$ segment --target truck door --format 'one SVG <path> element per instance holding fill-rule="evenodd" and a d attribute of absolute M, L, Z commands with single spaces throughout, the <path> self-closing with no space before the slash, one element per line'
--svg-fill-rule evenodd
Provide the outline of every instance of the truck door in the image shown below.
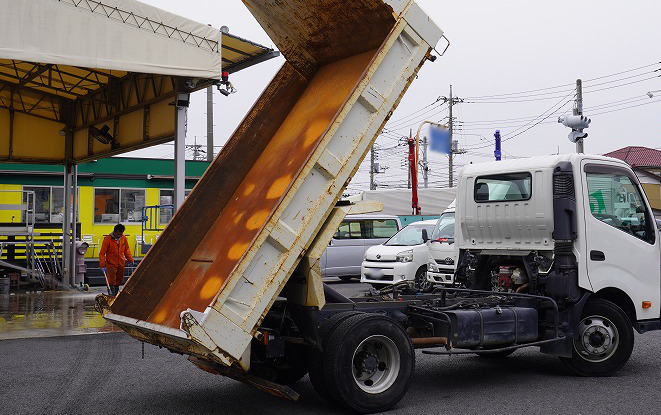
<path fill-rule="evenodd" d="M 659 318 L 660 302 L 660 272 L 659 236 L 656 232 L 651 211 L 638 180 L 629 169 L 614 164 L 592 163 L 588 160 L 582 162 L 585 223 L 585 238 L 588 276 L 595 292 L 605 288 L 617 288 L 625 292 L 633 301 L 638 320 Z M 651 307 L 643 308 L 643 301 L 651 301 Z"/>

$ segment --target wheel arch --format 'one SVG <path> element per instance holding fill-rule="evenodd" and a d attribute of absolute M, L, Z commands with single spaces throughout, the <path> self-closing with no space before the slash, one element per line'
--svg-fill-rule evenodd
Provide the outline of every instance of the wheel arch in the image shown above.
<path fill-rule="evenodd" d="M 632 300 L 624 291 L 614 287 L 606 287 L 593 294 L 593 298 L 596 297 L 609 301 L 620 307 L 627 315 L 631 321 L 633 327 L 637 329 L 637 320 L 636 309 Z"/>

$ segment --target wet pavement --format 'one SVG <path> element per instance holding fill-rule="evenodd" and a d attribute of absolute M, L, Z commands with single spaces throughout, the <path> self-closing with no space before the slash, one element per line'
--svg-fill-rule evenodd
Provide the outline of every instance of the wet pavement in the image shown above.
<path fill-rule="evenodd" d="M 105 287 L 101 288 L 93 288 L 90 292 L 66 291 L 39 291 L 5 294 L 0 294 L 0 340 L 28 338 L 63 336 L 114 332 L 120 330 L 104 320 L 94 309 L 94 299 L 97 294 L 105 291 Z"/>

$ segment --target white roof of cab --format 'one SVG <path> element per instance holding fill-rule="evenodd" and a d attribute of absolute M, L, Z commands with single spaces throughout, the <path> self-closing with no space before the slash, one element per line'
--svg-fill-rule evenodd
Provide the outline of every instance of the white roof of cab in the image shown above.
<path fill-rule="evenodd" d="M 626 166 L 628 165 L 620 160 L 614 158 L 596 155 L 572 153 L 574 154 L 562 154 L 558 155 L 542 156 L 502 161 L 497 161 L 467 165 L 461 170 L 460 175 L 489 175 L 503 173 L 510 173 L 518 170 L 523 171 L 528 171 L 542 168 L 554 168 L 559 162 L 566 161 L 576 164 L 585 159 L 600 161 L 614 162 Z"/>

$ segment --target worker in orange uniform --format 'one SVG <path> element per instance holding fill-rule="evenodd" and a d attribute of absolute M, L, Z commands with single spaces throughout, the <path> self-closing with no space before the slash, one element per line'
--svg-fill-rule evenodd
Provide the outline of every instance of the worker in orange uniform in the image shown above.
<path fill-rule="evenodd" d="M 121 284 L 123 283 L 125 262 L 126 264 L 127 259 L 130 264 L 134 263 L 126 237 L 124 236 L 125 226 L 121 224 L 117 224 L 112 232 L 104 238 L 99 254 L 99 264 L 106 276 L 112 295 L 117 295 Z"/>

